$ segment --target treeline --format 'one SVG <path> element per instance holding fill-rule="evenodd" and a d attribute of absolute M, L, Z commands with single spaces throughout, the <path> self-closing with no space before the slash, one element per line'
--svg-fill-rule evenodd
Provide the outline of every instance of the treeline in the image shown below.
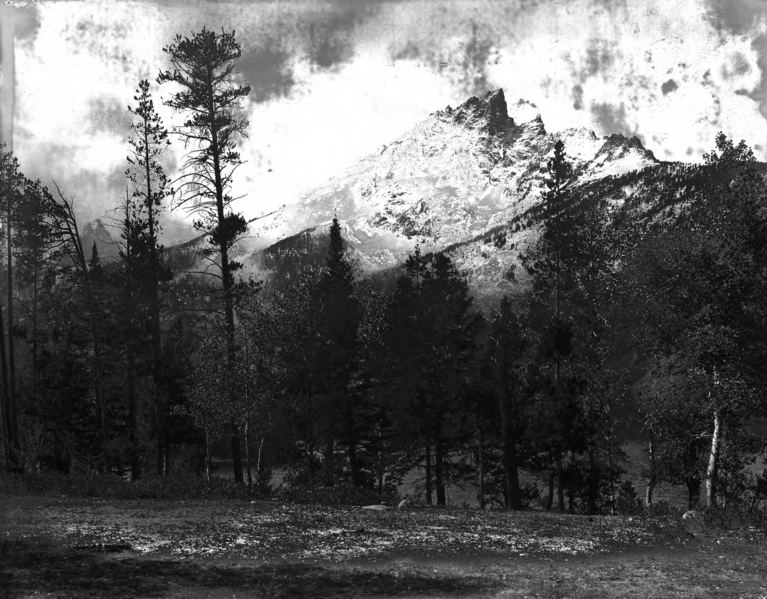
<path fill-rule="evenodd" d="M 10 472 L 89 471 L 137 478 L 198 470 L 211 482 L 212 455 L 230 454 L 235 482 L 265 490 L 273 465 L 285 466 L 292 489 L 357 489 L 388 495 L 417 467 L 423 474 L 421 485 L 426 502 L 445 505 L 450 484 L 477 486 L 479 500 L 519 510 L 536 499 L 540 480 L 547 509 L 589 513 L 636 509 L 636 493 L 624 479 L 619 422 L 630 417 L 641 429 L 648 445 L 647 505 L 661 481 L 686 485 L 693 506 L 705 481 L 707 502 L 759 502 L 765 481 L 745 470 L 765 449 L 765 438 L 747 432 L 752 418 L 767 415 L 764 393 L 767 340 L 767 220 L 764 183 L 750 149 L 720 136 L 694 180 L 673 194 L 664 186 L 662 215 L 644 193 L 613 204 L 609 196 L 576 187 L 563 143 L 557 142 L 546 173 L 546 189 L 538 207 L 491 239 L 503 248 L 519 227 L 529 232 L 514 272 L 515 294 L 503 298 L 488 315 L 475 308 L 466 279 L 446 253 L 412 252 L 390 283 L 357 276 L 337 219 L 332 222 L 324 265 L 263 282 L 239 279 L 232 250 L 249 225 L 232 207 L 231 182 L 241 161 L 236 142 L 248 130 L 239 103 L 251 90 L 234 70 L 241 51 L 233 33 L 203 31 L 165 47 L 171 68 L 160 72 L 157 83 L 173 82 L 175 91 L 165 102 L 183 116 L 183 124 L 168 132 L 155 110 L 148 81 L 140 81 L 130 112 L 134 120 L 126 172 L 126 197 L 120 202 L 120 260 L 102 265 L 96 244 L 84 248 L 72 205 L 57 186 L 54 193 L 25 177 L 11 153 L 2 152 L 0 211 L 3 219 L 4 313 L 0 316 L 8 341 L 1 345 L 3 466 Z M 159 211 L 184 206 L 196 214 L 195 226 L 211 243 L 200 253 L 200 273 L 171 272 L 160 239 Z M 179 177 L 172 182 L 160 165 L 172 134 L 180 138 L 188 152 Z M 193 306 L 178 298 L 193 293 Z"/>

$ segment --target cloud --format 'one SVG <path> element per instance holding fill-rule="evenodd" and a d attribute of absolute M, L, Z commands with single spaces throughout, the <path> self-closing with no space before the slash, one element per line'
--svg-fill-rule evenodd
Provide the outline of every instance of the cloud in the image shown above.
<path fill-rule="evenodd" d="M 388 54 L 392 61 L 419 61 L 448 80 L 462 96 L 482 95 L 489 90 L 497 87 L 490 76 L 488 67 L 497 62 L 497 37 L 486 23 L 472 17 L 454 24 L 450 29 L 445 31 L 435 30 L 419 32 L 425 38 L 411 39 L 395 35 L 395 41 L 389 43 Z M 434 27 L 433 22 L 424 27 Z"/>
<path fill-rule="evenodd" d="M 355 54 L 356 41 L 355 36 L 356 29 L 378 12 L 378 3 L 369 2 L 360 4 L 349 2 L 337 2 L 333 4 L 319 5 L 319 9 L 308 13 L 302 18 L 306 20 L 306 32 L 307 53 L 310 62 L 320 69 L 334 69 L 352 60 Z"/>
<path fill-rule="evenodd" d="M 260 45 L 250 47 L 243 51 L 241 59 L 237 63 L 238 68 L 251 86 L 251 98 L 256 102 L 262 102 L 286 96 L 296 83 L 291 68 L 291 54 L 277 39 L 271 38 L 266 40 Z"/>
<path fill-rule="evenodd" d="M 661 90 L 664 96 L 669 93 L 673 92 L 678 89 L 678 85 L 673 79 L 669 79 L 661 85 Z"/>
<path fill-rule="evenodd" d="M 759 110 L 763 117 L 767 120 L 767 34 L 762 33 L 753 40 L 752 47 L 757 52 L 757 63 L 761 72 L 759 84 L 753 91 L 750 97 L 759 103 Z"/>
<path fill-rule="evenodd" d="M 767 17 L 767 3 L 763 0 L 707 0 L 707 18 L 721 35 L 728 33 L 735 36 L 740 36 L 756 32 L 759 25 L 763 30 L 752 39 L 751 47 L 757 54 L 757 65 L 760 70 L 760 82 L 748 96 L 759 104 L 759 110 L 762 116 L 767 120 L 767 34 L 764 30 L 764 21 Z M 743 74 L 751 68 L 746 59 L 741 55 L 736 63 L 734 73 Z M 737 71 L 740 65 L 741 72 Z"/>
<path fill-rule="evenodd" d="M 614 62 L 614 56 L 611 42 L 603 39 L 593 38 L 589 40 L 586 51 L 586 55 L 580 70 L 579 74 L 582 80 L 604 73 L 612 67 Z"/>
<path fill-rule="evenodd" d="M 752 30 L 757 19 L 767 14 L 767 4 L 762 0 L 706 0 L 706 19 L 721 33 L 729 33 L 737 36 L 745 34 Z"/>
<path fill-rule="evenodd" d="M 583 110 L 584 107 L 583 102 L 583 87 L 579 84 L 575 84 L 572 89 L 573 103 L 573 107 L 577 110 Z"/>
<path fill-rule="evenodd" d="M 104 133 L 109 133 L 122 137 L 126 137 L 130 133 L 130 129 L 132 122 L 132 118 L 126 104 L 117 98 L 109 96 L 91 98 L 88 100 L 89 110 L 89 132 L 93 134 Z"/>
<path fill-rule="evenodd" d="M 591 107 L 591 111 L 592 115 L 604 134 L 608 135 L 616 133 L 629 137 L 636 135 L 641 138 L 637 133 L 636 128 L 629 125 L 627 119 L 627 115 L 624 103 L 622 103 L 618 106 L 608 103 L 594 103 Z"/>

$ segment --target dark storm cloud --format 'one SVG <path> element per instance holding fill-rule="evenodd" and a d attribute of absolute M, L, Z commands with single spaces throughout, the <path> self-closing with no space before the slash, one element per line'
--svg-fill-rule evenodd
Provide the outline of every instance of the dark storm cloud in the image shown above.
<path fill-rule="evenodd" d="M 132 123 L 132 118 L 126 104 L 118 99 L 113 97 L 105 97 L 89 99 L 90 133 L 99 133 L 103 132 L 110 133 L 120 136 L 127 136 L 130 132 L 130 127 Z"/>
<path fill-rule="evenodd" d="M 281 97 L 287 96 L 295 82 L 290 66 L 291 53 L 286 49 L 275 39 L 268 39 L 259 46 L 253 46 L 244 50 L 241 58 L 238 62 L 238 67 L 240 71 L 251 86 L 251 98 L 256 102 L 261 102 Z"/>
<path fill-rule="evenodd" d="M 678 89 L 678 85 L 672 78 L 662 84 L 661 89 L 663 95 L 667 95 L 669 93 L 673 92 Z"/>
<path fill-rule="evenodd" d="M 355 30 L 365 22 L 378 14 L 380 2 L 369 2 L 355 3 L 348 1 L 341 1 L 324 5 L 317 5 L 323 9 L 306 14 L 304 26 L 308 46 L 307 51 L 311 63 L 321 69 L 332 69 L 352 60 L 355 53 Z"/>

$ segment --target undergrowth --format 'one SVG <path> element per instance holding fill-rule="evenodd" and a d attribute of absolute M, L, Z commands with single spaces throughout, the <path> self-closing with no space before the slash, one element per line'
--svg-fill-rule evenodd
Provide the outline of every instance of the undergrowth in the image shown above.
<path fill-rule="evenodd" d="M 49 496 L 90 497 L 108 499 L 176 499 L 193 498 L 246 499 L 260 496 L 255 489 L 250 493 L 245 485 L 238 484 L 233 481 L 214 480 L 210 489 L 203 477 L 190 475 L 180 476 L 146 476 L 134 481 L 102 474 L 87 474 L 73 473 L 67 475 L 55 472 L 45 472 L 20 475 L 0 474 L 0 495 L 32 495 Z"/>

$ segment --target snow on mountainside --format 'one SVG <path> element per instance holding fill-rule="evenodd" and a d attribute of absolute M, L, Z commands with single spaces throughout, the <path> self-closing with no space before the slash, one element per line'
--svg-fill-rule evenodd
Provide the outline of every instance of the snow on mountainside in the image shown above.
<path fill-rule="evenodd" d="M 267 272 L 275 270 L 274 256 L 289 251 L 299 253 L 318 249 L 305 243 L 313 230 L 323 236 L 331 219 L 336 215 L 345 226 L 345 237 L 365 271 L 397 266 L 418 241 L 428 251 L 464 244 L 512 220 L 540 201 L 547 164 L 557 140 L 564 140 L 566 153 L 575 168 L 575 187 L 660 164 L 636 137 L 630 139 L 616 134 L 602 138 L 581 127 L 555 133 L 548 133 L 540 116 L 519 124 L 508 113 L 503 90 L 488 92 L 481 100 L 474 96 L 456 108 L 448 107 L 434 113 L 401 136 L 285 209 L 277 228 L 282 239 L 271 247 L 253 252 L 248 261 L 254 271 Z M 502 286 L 512 255 L 495 245 L 471 255 L 457 256 L 458 267 L 467 268 L 477 286 L 487 277 L 487 284 Z"/>

